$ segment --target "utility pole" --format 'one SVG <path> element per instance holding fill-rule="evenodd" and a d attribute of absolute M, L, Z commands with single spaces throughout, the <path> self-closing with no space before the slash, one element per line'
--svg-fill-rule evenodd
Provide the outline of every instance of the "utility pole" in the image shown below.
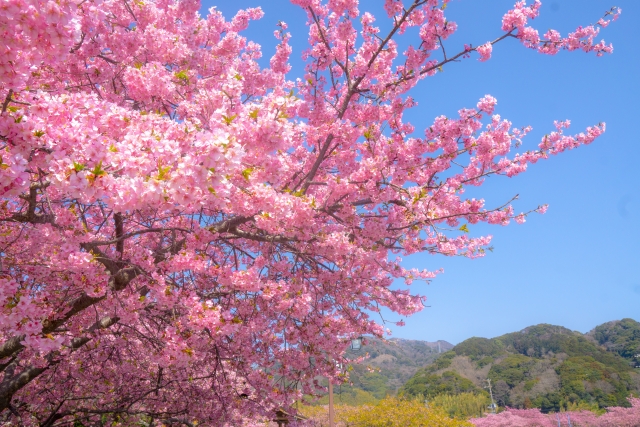
<path fill-rule="evenodd" d="M 335 427 L 334 414 L 333 388 L 332 380 L 330 376 L 328 379 L 329 403 L 329 427 Z M 362 337 L 358 337 L 358 338 L 351 340 L 350 347 L 352 351 L 357 352 L 361 350 L 362 344 Z M 342 371 L 342 364 L 338 362 L 334 361 L 338 366 L 340 371 Z"/>
<path fill-rule="evenodd" d="M 333 394 L 333 385 L 331 379 L 329 379 L 329 427 L 333 427 L 335 426 L 334 421 L 334 415 Z"/>
<path fill-rule="evenodd" d="M 493 396 L 492 392 L 491 381 L 490 379 L 487 379 L 488 385 L 488 387 L 485 387 L 489 389 L 491 400 L 491 406 L 490 404 L 491 413 L 495 414 L 496 412 L 496 407 Z"/>

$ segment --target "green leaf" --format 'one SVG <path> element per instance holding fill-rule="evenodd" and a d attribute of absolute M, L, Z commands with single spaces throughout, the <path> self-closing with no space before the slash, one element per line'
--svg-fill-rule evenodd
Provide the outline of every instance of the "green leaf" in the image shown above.
<path fill-rule="evenodd" d="M 224 115 L 222 116 L 224 121 L 227 125 L 230 125 L 237 116 L 237 115 L 230 116 L 230 117 Z"/>
<path fill-rule="evenodd" d="M 83 164 L 79 163 L 76 163 L 74 160 L 73 165 L 73 167 L 76 172 L 79 172 L 85 169 L 87 167 Z"/>
<path fill-rule="evenodd" d="M 460 228 L 459 226 L 459 230 L 465 232 L 465 233 L 469 233 L 469 228 L 468 230 L 467 224 L 463 224 Z"/>
<path fill-rule="evenodd" d="M 171 166 L 166 166 L 164 167 L 160 164 L 158 167 L 158 173 L 157 180 L 161 181 L 166 180 L 168 179 L 169 175 L 169 171 L 172 169 Z"/>
<path fill-rule="evenodd" d="M 253 166 L 242 171 L 242 176 L 248 181 L 250 176 L 254 169 Z"/>
<path fill-rule="evenodd" d="M 106 170 L 105 172 L 102 168 L 102 161 L 100 161 L 94 168 L 91 172 L 95 177 L 106 175 Z"/>
<path fill-rule="evenodd" d="M 187 73 L 187 70 L 182 70 L 180 71 L 175 73 L 174 76 L 183 83 L 185 84 L 189 82 L 189 77 Z"/>

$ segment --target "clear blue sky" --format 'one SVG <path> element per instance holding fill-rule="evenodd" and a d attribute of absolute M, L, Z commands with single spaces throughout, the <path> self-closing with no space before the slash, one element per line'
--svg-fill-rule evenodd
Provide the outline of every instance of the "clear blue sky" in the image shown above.
<path fill-rule="evenodd" d="M 405 259 L 406 266 L 446 271 L 429 285 L 413 284 L 415 291 L 428 295 L 430 307 L 406 320 L 406 327 L 391 327 L 396 337 L 434 341 L 441 338 L 455 344 L 472 336 L 493 337 L 539 323 L 550 323 L 585 332 L 606 321 L 630 317 L 640 321 L 640 168 L 638 164 L 640 145 L 640 24 L 640 1 L 634 0 L 543 0 L 540 17 L 533 24 L 543 33 L 551 27 L 565 34 L 578 26 L 593 23 L 614 4 L 624 9 L 621 18 L 600 33 L 603 39 L 614 43 L 614 53 L 601 58 L 579 52 L 563 52 L 550 58 L 526 49 L 513 39 L 495 45 L 492 60 L 482 63 L 473 58 L 447 67 L 442 74 L 424 80 L 413 95 L 420 105 L 412 110 L 411 121 L 420 131 L 439 114 L 454 115 L 460 107 L 471 107 L 486 93 L 498 98 L 497 112 L 517 126 L 534 126 L 524 146 L 535 147 L 541 136 L 553 129 L 553 120 L 571 119 L 573 133 L 604 120 L 608 131 L 594 143 L 529 167 L 526 173 L 515 178 L 491 178 L 476 194 L 497 205 L 519 194 L 516 211 L 524 211 L 544 203 L 550 204 L 548 214 L 530 216 L 525 225 L 471 227 L 471 234 L 493 234 L 495 251 L 478 260 L 419 255 Z M 243 34 L 263 46 L 265 64 L 273 53 L 276 42 L 272 35 L 279 20 L 289 23 L 293 47 L 291 80 L 301 75 L 300 51 L 306 47 L 307 31 L 305 14 L 286 0 L 204 0 L 202 14 L 215 5 L 229 20 L 239 8 L 262 6 L 266 16 Z M 500 19 L 516 0 L 452 0 L 447 10 L 448 19 L 457 22 L 460 30 L 445 45 L 450 53 L 469 43 L 477 46 L 500 35 Z M 382 0 L 362 0 L 360 10 L 380 11 Z M 386 17 L 378 11 L 378 21 Z"/>

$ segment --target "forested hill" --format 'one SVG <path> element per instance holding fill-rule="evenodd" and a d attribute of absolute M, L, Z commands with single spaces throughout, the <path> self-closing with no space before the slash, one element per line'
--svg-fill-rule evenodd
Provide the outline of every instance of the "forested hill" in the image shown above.
<path fill-rule="evenodd" d="M 372 402 L 388 395 L 394 395 L 402 386 L 417 370 L 433 361 L 440 355 L 452 349 L 453 345 L 445 341 L 428 342 L 428 341 L 400 339 L 381 340 L 374 338 L 367 338 L 367 344 L 358 352 L 348 351 L 347 357 L 352 358 L 368 355 L 368 357 L 364 362 L 350 366 L 350 381 L 353 385 L 343 385 L 336 388 L 336 401 L 341 403 L 358 404 Z M 319 400 L 319 404 L 326 404 L 326 398 Z"/>
<path fill-rule="evenodd" d="M 388 340 L 369 339 L 367 345 L 361 350 L 368 354 L 368 358 L 361 366 L 356 368 L 351 377 L 357 384 L 358 374 L 362 371 L 367 372 L 373 370 L 375 375 L 384 379 L 386 392 L 395 392 L 420 368 L 430 363 L 441 354 L 453 349 L 453 345 L 445 341 L 427 342 L 429 341 L 411 340 L 395 338 Z M 358 353 L 352 353 L 355 357 Z"/>
<path fill-rule="evenodd" d="M 598 344 L 603 346 L 609 351 L 614 352 L 626 359 L 635 367 L 640 368 L 640 324 L 632 319 L 625 319 L 618 321 L 608 322 L 597 327 L 588 333 L 587 336 Z"/>
<path fill-rule="evenodd" d="M 490 339 L 474 337 L 464 341 L 441 355 L 432 363 L 421 369 L 402 387 L 401 392 L 410 395 L 434 396 L 440 394 L 459 394 L 465 392 L 486 393 L 487 379 L 492 380 L 494 397 L 500 406 L 523 407 L 538 407 L 545 411 L 555 411 L 569 407 L 584 407 L 629 406 L 625 398 L 631 394 L 640 392 L 640 369 L 634 368 L 640 361 L 640 323 L 630 318 L 599 325 L 591 332 L 583 334 L 558 326 L 544 324 L 528 327 L 521 331 Z"/>

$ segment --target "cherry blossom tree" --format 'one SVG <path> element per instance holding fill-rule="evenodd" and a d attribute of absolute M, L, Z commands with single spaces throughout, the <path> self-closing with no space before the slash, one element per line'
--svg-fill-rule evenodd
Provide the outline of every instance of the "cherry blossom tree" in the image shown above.
<path fill-rule="evenodd" d="M 467 224 L 523 222 L 528 212 L 516 214 L 508 200 L 502 207 L 464 196 L 466 186 L 480 186 L 488 175 L 515 176 L 537 161 L 593 141 L 606 129 L 602 123 L 571 137 L 563 120 L 535 148 L 512 154 L 530 128 L 517 129 L 494 112 L 497 100 L 488 95 L 454 117 L 437 117 L 430 126 L 417 130 L 402 115 L 416 104 L 409 94 L 416 85 L 465 57 L 488 60 L 496 43 L 511 40 L 544 54 L 580 50 L 600 56 L 613 48 L 594 39 L 620 10 L 612 9 L 596 24 L 563 36 L 553 29 L 541 36 L 529 23 L 538 15 L 540 3 L 519 2 L 504 15 L 500 38 L 460 47 L 455 55 L 444 55 L 443 44 L 457 26 L 445 18 L 446 0 L 385 0 L 384 34 L 372 14 L 360 11 L 357 0 L 293 0 L 308 13 L 309 47 L 302 55 L 307 67 L 301 79 L 288 80 L 290 44 L 285 22 L 275 31 L 277 49 L 267 69 L 259 66 L 260 46 L 240 35 L 250 22 L 261 17 L 261 9 L 242 10 L 228 22 L 215 8 L 202 18 L 196 0 L 0 0 L 0 22 L 3 44 L 0 54 L 0 372 L 0 423 L 45 426 L 123 424 L 238 425 L 271 415 L 274 408 L 286 408 L 302 393 L 316 393 L 322 388 L 312 379 L 320 375 L 340 380 L 333 359 L 341 359 L 348 339 L 365 334 L 382 335 L 385 328 L 369 316 L 384 307 L 405 316 L 421 310 L 424 297 L 392 286 L 393 280 L 431 280 L 435 272 L 406 270 L 397 257 L 419 252 L 480 257 L 491 236 L 469 237 Z M 404 37 L 411 46 L 400 53 L 397 39 Z"/>
<path fill-rule="evenodd" d="M 542 414 L 539 409 L 513 409 L 509 408 L 499 414 L 490 414 L 485 417 L 469 420 L 477 427 L 551 427 L 564 426 L 587 427 L 632 427 L 640 425 L 640 398 L 629 398 L 631 408 L 617 407 L 607 408 L 607 412 L 600 416 L 588 411 L 570 411 L 552 414 Z"/>

